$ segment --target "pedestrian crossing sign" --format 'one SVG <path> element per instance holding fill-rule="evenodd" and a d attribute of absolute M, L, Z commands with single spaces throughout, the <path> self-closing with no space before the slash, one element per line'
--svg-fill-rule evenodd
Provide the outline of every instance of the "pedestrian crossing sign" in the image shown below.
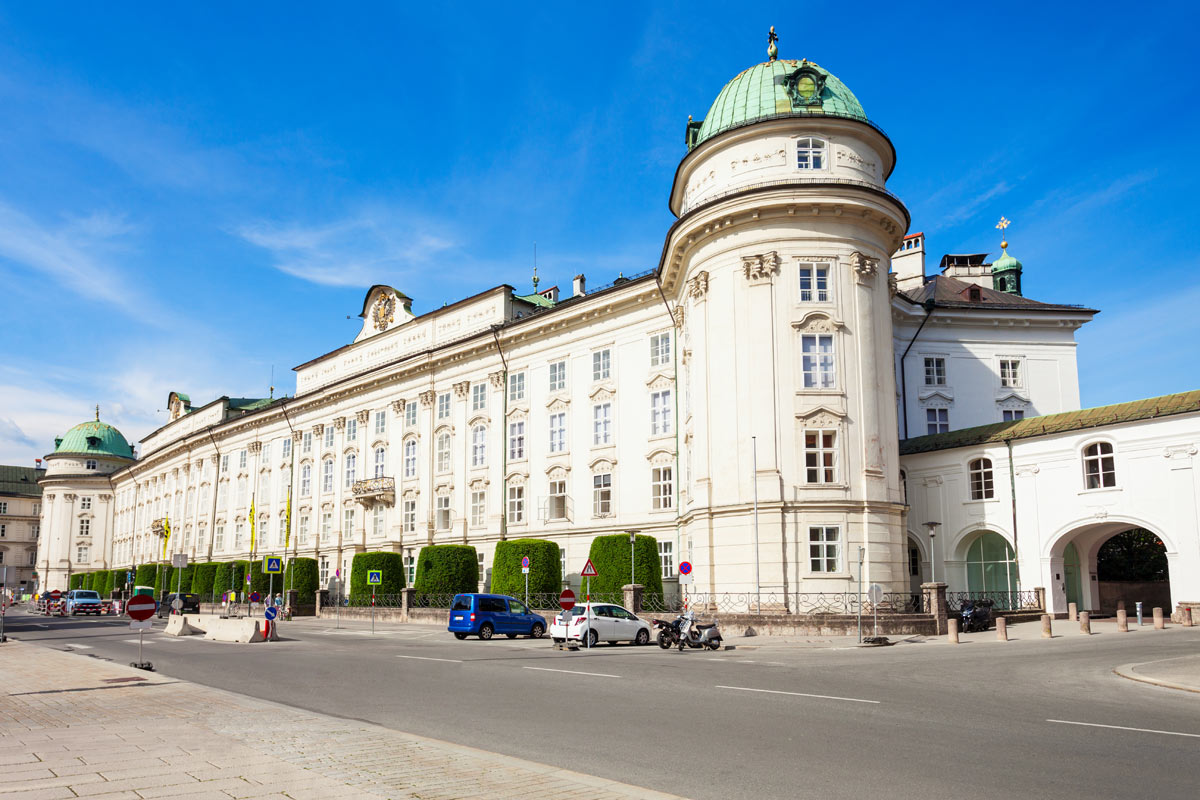
<path fill-rule="evenodd" d="M 368 570 L 367 577 L 367 581 L 368 585 L 381 585 L 382 581 L 382 570 Z"/>
<path fill-rule="evenodd" d="M 279 557 L 264 557 L 263 572 L 267 574 L 278 574 L 283 572 L 282 565 L 282 559 Z"/>

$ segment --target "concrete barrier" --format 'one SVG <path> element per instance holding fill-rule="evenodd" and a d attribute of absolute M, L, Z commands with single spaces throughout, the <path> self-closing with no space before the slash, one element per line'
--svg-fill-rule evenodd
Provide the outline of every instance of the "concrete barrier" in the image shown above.
<path fill-rule="evenodd" d="M 1128 632 L 1129 629 L 1128 624 L 1128 618 L 1126 610 L 1123 608 L 1119 608 L 1117 612 L 1117 632 Z"/>
<path fill-rule="evenodd" d="M 240 643 L 253 643 L 266 641 L 262 627 L 262 620 L 247 617 L 239 618 L 222 618 L 218 615 L 204 614 L 189 614 L 187 615 L 173 615 L 168 623 L 167 633 L 175 636 L 204 634 L 205 640 Z M 178 631 L 174 633 L 172 626 Z"/>
<path fill-rule="evenodd" d="M 206 632 L 202 629 L 194 626 L 189 623 L 186 615 L 171 615 L 164 631 L 165 635 L 178 636 L 202 635 Z"/>
<path fill-rule="evenodd" d="M 1162 607 L 1153 607 L 1153 622 L 1154 628 L 1160 630 L 1165 629 L 1165 623 L 1163 611 Z"/>
<path fill-rule="evenodd" d="M 1088 635 L 1092 634 L 1090 623 L 1090 612 L 1084 611 L 1079 613 L 1079 621 L 1081 633 Z"/>
<path fill-rule="evenodd" d="M 948 629 L 947 636 L 950 643 L 958 644 L 960 640 L 959 635 L 959 620 L 955 617 L 948 617 L 947 624 Z"/>
<path fill-rule="evenodd" d="M 1068 604 L 1068 620 L 1072 622 L 1076 622 L 1078 618 L 1078 608 L 1076 603 L 1072 602 Z"/>
<path fill-rule="evenodd" d="M 1053 638 L 1051 617 L 1045 614 L 1041 616 L 1041 637 L 1046 639 Z"/>

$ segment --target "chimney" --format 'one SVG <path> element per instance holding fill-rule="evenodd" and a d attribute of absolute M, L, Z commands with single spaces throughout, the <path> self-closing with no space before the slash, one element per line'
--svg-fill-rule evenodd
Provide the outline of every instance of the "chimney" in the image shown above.
<path fill-rule="evenodd" d="M 578 297 L 586 295 L 585 286 L 585 277 L 583 274 L 579 274 L 574 277 L 573 286 L 573 297 Z"/>

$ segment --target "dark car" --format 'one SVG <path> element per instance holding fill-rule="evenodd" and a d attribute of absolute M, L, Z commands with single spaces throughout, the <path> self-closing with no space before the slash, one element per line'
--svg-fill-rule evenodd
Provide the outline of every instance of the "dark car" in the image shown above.
<path fill-rule="evenodd" d="M 469 635 L 477 635 L 484 640 L 491 639 L 494 634 L 506 634 L 510 639 L 523 634 L 539 639 L 546 630 L 546 618 L 530 611 L 523 602 L 507 595 L 480 594 L 458 594 L 452 600 L 448 629 L 458 639 L 464 639 Z"/>
<path fill-rule="evenodd" d="M 187 592 L 189 593 L 175 593 L 165 594 L 159 604 L 157 614 L 158 618 L 163 618 L 172 613 L 172 604 L 176 597 L 182 599 L 182 607 L 179 613 L 192 613 L 196 614 L 200 613 L 200 597 L 198 594 Z"/>

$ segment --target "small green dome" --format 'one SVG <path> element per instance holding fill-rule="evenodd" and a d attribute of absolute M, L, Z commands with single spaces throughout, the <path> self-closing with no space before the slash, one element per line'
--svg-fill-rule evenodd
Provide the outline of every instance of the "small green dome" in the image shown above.
<path fill-rule="evenodd" d="M 1019 260 L 1007 254 L 1006 249 L 1002 249 L 1002 255 L 992 263 L 992 273 L 1015 269 L 1020 270 L 1023 266 Z"/>
<path fill-rule="evenodd" d="M 108 424 L 96 420 L 82 423 L 73 427 L 63 436 L 56 439 L 54 453 L 64 453 L 109 456 L 133 460 L 133 450 L 120 431 Z"/>
<path fill-rule="evenodd" d="M 720 92 L 689 145 L 693 147 L 703 141 L 727 130 L 758 121 L 796 116 L 831 116 L 869 122 L 861 105 L 852 92 L 835 76 L 812 62 L 792 60 L 772 60 L 749 68 L 732 79 Z"/>

